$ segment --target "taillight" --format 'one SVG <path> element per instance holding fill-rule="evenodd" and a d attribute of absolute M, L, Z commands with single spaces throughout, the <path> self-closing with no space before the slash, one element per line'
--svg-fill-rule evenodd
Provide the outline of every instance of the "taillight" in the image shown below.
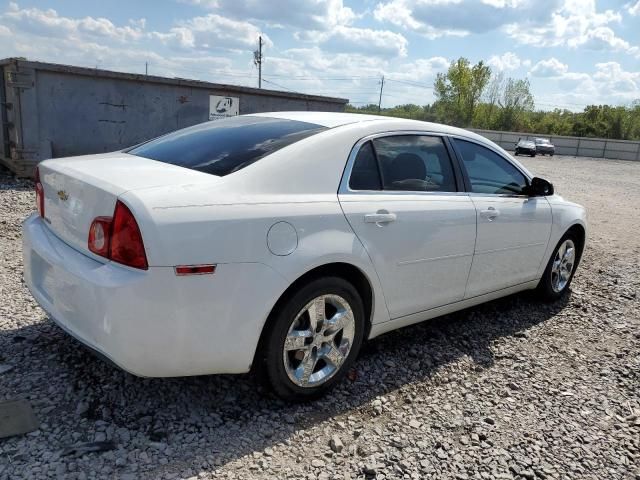
<path fill-rule="evenodd" d="M 140 230 L 136 221 L 133 215 L 129 209 L 124 203 L 117 201 L 114 214 L 111 233 L 110 254 L 112 260 L 132 267 L 146 270 L 148 267 L 145 250 Z"/>
<path fill-rule="evenodd" d="M 89 250 L 96 254 L 125 265 L 132 267 L 147 270 L 148 265 L 141 233 L 137 223 L 132 213 L 124 203 L 117 200 L 113 217 L 96 217 L 92 223 L 89 231 L 88 246 Z"/>
<path fill-rule="evenodd" d="M 109 256 L 109 249 L 110 245 L 112 217 L 101 216 L 94 219 L 89 230 L 88 247 L 90 251 L 98 255 L 108 258 Z"/>
<path fill-rule="evenodd" d="M 45 215 L 44 202 L 44 191 L 43 186 L 40 180 L 39 168 L 36 166 L 34 177 L 35 182 L 36 202 L 37 211 L 43 219 Z"/>

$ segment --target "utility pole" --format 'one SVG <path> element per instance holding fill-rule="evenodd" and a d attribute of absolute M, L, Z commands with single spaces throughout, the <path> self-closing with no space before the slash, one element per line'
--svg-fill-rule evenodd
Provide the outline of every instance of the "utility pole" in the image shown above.
<path fill-rule="evenodd" d="M 148 62 L 145 62 L 145 76 L 148 76 Z"/>
<path fill-rule="evenodd" d="M 380 85 L 380 91 L 378 108 L 378 112 L 380 115 L 381 111 L 381 104 L 383 89 L 385 81 L 384 76 L 385 75 L 382 75 Z"/>
<path fill-rule="evenodd" d="M 259 36 L 259 49 L 255 51 L 254 52 L 254 64 L 258 67 L 259 73 L 259 78 L 258 87 L 261 88 L 262 73 L 262 64 L 263 60 L 262 47 L 263 43 L 262 36 Z"/>

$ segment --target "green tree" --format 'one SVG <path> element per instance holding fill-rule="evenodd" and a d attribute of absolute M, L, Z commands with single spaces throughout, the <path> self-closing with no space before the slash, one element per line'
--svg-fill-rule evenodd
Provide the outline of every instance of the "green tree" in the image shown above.
<path fill-rule="evenodd" d="M 483 95 L 483 101 L 476 110 L 474 121 L 474 126 L 481 128 L 489 129 L 496 128 L 499 114 L 499 103 L 505 82 L 503 73 L 500 72 L 492 75 Z"/>
<path fill-rule="evenodd" d="M 446 73 L 438 73 L 434 85 L 434 91 L 438 111 L 443 121 L 460 126 L 470 126 L 474 117 L 474 112 L 491 75 L 491 69 L 481 61 L 472 66 L 466 58 L 462 57 L 452 63 Z"/>
<path fill-rule="evenodd" d="M 521 130 L 525 120 L 525 114 L 534 110 L 534 101 L 533 96 L 530 91 L 530 85 L 528 80 L 508 78 L 504 84 L 504 90 L 498 102 L 501 108 L 499 116 L 499 128 L 506 130 Z"/>

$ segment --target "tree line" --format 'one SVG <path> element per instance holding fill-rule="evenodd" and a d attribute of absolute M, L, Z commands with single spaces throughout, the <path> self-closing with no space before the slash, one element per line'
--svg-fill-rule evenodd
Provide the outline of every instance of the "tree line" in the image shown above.
<path fill-rule="evenodd" d="M 473 66 L 465 57 L 452 62 L 447 72 L 437 74 L 433 87 L 436 100 L 428 105 L 407 104 L 379 110 L 375 103 L 358 107 L 347 105 L 346 111 L 361 113 L 372 113 L 449 124 L 455 126 L 539 134 L 605 138 L 631 140 L 640 140 L 640 98 L 628 106 L 588 105 L 580 113 L 565 109 L 541 110 L 535 108 L 535 99 L 530 90 L 529 80 L 505 77 L 503 73 L 494 73 L 482 60 Z"/>

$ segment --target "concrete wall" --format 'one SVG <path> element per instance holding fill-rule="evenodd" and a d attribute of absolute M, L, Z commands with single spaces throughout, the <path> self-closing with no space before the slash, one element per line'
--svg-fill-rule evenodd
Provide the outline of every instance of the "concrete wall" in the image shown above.
<path fill-rule="evenodd" d="M 519 139 L 533 139 L 537 137 L 548 138 L 555 147 L 556 154 L 561 155 L 580 156 L 600 158 L 628 160 L 640 161 L 640 142 L 636 141 L 631 141 L 593 138 L 561 136 L 551 136 L 543 134 L 529 134 L 513 132 L 504 132 L 488 130 L 472 129 L 471 130 L 491 140 L 507 150 L 513 151 Z"/>
<path fill-rule="evenodd" d="M 0 60 L 8 107 L 0 105 L 8 119 L 8 127 L 0 135 L 9 147 L 8 159 L 4 148 L 0 153 L 6 165 L 19 174 L 29 174 L 35 164 L 43 159 L 112 151 L 124 148 L 172 131 L 209 120 L 210 106 L 209 95 L 229 96 L 239 98 L 239 114 L 273 111 L 300 110 L 343 111 L 348 100 L 344 99 L 244 87 L 189 80 L 146 76 L 13 59 Z"/>

